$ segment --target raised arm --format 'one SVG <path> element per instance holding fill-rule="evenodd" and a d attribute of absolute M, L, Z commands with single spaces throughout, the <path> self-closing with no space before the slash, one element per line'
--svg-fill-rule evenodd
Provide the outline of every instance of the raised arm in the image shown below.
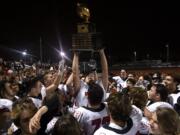
<path fill-rule="evenodd" d="M 107 91 L 108 85 L 108 65 L 106 57 L 104 51 L 104 49 L 102 49 L 99 51 L 101 63 L 102 73 L 102 82 L 105 90 Z"/>
<path fill-rule="evenodd" d="M 29 125 L 29 129 L 32 134 L 35 130 L 36 131 L 40 129 L 40 130 L 42 130 L 37 132 L 41 132 L 39 133 L 43 132 L 43 128 L 45 128 L 46 127 L 42 126 L 48 124 L 49 121 L 47 121 L 48 117 L 53 117 L 53 114 L 56 109 L 57 111 L 57 109 L 59 106 L 59 97 L 55 94 L 50 94 L 52 95 L 47 98 L 45 98 L 44 103 L 44 104 L 35 114 L 30 120 Z M 46 114 L 47 114 L 47 116 L 42 116 Z M 41 129 L 39 128 L 42 128 L 42 129 Z"/>
<path fill-rule="evenodd" d="M 59 69 L 56 77 L 54 81 L 50 86 L 46 87 L 46 90 L 47 94 L 52 92 L 57 89 L 60 83 L 61 81 L 62 83 L 64 72 L 64 61 L 61 61 L 61 64 L 59 65 Z"/>
<path fill-rule="evenodd" d="M 79 63 L 79 57 L 76 51 L 74 54 L 74 56 L 72 66 L 73 77 L 73 81 L 75 93 L 75 97 L 78 92 L 79 92 L 80 88 L 80 78 Z"/>
<path fill-rule="evenodd" d="M 73 73 L 71 73 L 71 74 L 67 80 L 66 83 L 66 85 L 70 85 L 73 81 Z"/>

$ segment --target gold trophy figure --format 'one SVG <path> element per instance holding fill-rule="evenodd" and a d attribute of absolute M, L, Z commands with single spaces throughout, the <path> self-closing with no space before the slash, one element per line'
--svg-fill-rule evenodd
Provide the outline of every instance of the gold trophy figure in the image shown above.
<path fill-rule="evenodd" d="M 84 23 L 89 23 L 90 16 L 90 12 L 88 8 L 86 8 L 88 7 L 82 4 L 78 3 L 77 4 L 77 12 L 80 18 L 81 18 L 86 22 Z"/>

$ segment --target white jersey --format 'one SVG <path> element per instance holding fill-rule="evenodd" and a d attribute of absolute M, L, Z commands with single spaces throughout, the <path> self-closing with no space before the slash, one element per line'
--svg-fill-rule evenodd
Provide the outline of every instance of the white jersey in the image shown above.
<path fill-rule="evenodd" d="M 142 117 L 142 111 L 138 108 L 136 106 L 132 105 L 133 109 L 131 113 L 130 118 L 127 122 L 128 123 L 124 126 L 126 127 L 121 127 L 114 123 L 110 123 L 109 125 L 106 125 L 98 129 L 94 134 L 95 135 L 136 135 L 137 131 L 138 132 L 140 124 Z"/>
<path fill-rule="evenodd" d="M 87 94 L 88 92 L 88 86 L 85 82 L 81 81 L 80 84 L 81 82 L 80 86 L 81 86 L 77 96 L 76 95 L 75 102 L 75 106 L 79 106 L 77 107 L 83 106 L 87 106 L 88 104 Z"/>
<path fill-rule="evenodd" d="M 59 116 L 54 117 L 47 125 L 47 127 L 45 131 L 45 132 L 49 134 L 51 131 L 52 133 L 52 129 L 53 130 L 55 125 L 59 118 Z"/>
<path fill-rule="evenodd" d="M 157 102 L 156 102 L 146 107 L 148 111 L 152 112 L 152 113 L 156 111 L 158 107 L 165 108 L 163 107 L 168 108 L 172 108 L 174 107 L 170 104 L 166 102 L 159 101 Z"/>
<path fill-rule="evenodd" d="M 127 87 L 126 79 L 125 81 L 120 78 L 122 77 L 118 76 L 114 76 L 113 78 L 116 82 L 117 83 L 117 87 L 121 89 Z"/>
<path fill-rule="evenodd" d="M 42 99 L 43 101 L 46 96 L 46 89 L 44 85 L 43 85 L 41 89 L 41 93 Z"/>
<path fill-rule="evenodd" d="M 100 107 L 96 109 L 89 108 L 87 107 L 79 107 L 76 111 L 75 109 L 74 117 L 77 119 L 86 135 L 92 135 L 101 125 L 108 124 L 110 120 L 107 110 L 107 108 L 105 104 L 103 102 Z"/>
<path fill-rule="evenodd" d="M 88 88 L 89 88 L 88 84 L 87 84 L 83 81 L 81 79 L 81 83 L 80 86 L 81 86 L 77 96 L 76 95 L 75 102 L 75 106 L 79 107 L 83 106 L 87 106 L 88 104 L 88 97 L 87 99 L 88 92 Z M 106 93 L 103 86 L 102 81 L 97 81 L 97 85 L 98 83 L 100 87 L 101 86 L 103 90 L 104 96 L 102 102 L 105 101 L 106 97 Z"/>
<path fill-rule="evenodd" d="M 64 93 L 65 93 L 66 95 L 68 90 L 67 85 L 63 84 L 59 84 L 58 89 Z"/>
<path fill-rule="evenodd" d="M 29 96 L 29 97 L 33 102 L 35 106 L 39 109 L 42 105 L 42 102 L 46 96 L 46 89 L 44 85 L 41 87 L 40 96 L 41 97 L 33 97 Z"/>
<path fill-rule="evenodd" d="M 145 117 L 143 117 L 140 124 L 139 131 L 140 134 L 148 135 L 149 133 L 150 125 L 149 120 Z"/>
<path fill-rule="evenodd" d="M 0 98 L 0 109 L 2 109 L 6 108 L 10 111 L 12 111 L 12 107 L 13 103 L 12 101 L 8 99 L 4 99 Z"/>
<path fill-rule="evenodd" d="M 29 97 L 33 102 L 35 106 L 39 109 L 42 105 L 42 100 L 37 98 L 31 97 Z"/>
<path fill-rule="evenodd" d="M 171 94 L 168 96 L 170 104 L 174 106 L 177 102 L 177 101 L 180 96 L 180 92 L 179 92 L 175 94 Z"/>
<path fill-rule="evenodd" d="M 14 123 L 12 123 L 10 128 L 9 128 L 12 133 L 13 133 L 19 129 Z"/>

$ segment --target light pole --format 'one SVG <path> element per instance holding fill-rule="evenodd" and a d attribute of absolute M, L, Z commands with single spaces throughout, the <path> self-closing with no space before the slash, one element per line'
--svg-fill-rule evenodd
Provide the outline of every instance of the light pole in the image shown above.
<path fill-rule="evenodd" d="M 166 48 L 166 62 L 169 62 L 169 45 L 167 43 Z"/>
<path fill-rule="evenodd" d="M 136 58 L 137 54 L 135 50 L 134 52 L 134 62 L 136 62 Z"/>
<path fill-rule="evenodd" d="M 43 59 L 42 54 L 43 56 L 42 51 L 42 40 L 40 36 L 40 59 L 41 63 Z"/>
<path fill-rule="evenodd" d="M 23 57 L 24 55 L 25 62 L 26 64 L 26 60 L 27 52 L 26 50 L 22 52 Z"/>
<path fill-rule="evenodd" d="M 150 57 L 150 55 L 149 54 L 146 55 L 147 59 L 148 61 Z"/>

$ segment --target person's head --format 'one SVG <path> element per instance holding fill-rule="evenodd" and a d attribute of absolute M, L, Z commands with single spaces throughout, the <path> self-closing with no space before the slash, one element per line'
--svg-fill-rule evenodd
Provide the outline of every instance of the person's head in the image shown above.
<path fill-rule="evenodd" d="M 139 76 L 138 80 L 136 84 L 138 86 L 140 86 L 144 84 L 144 76 Z"/>
<path fill-rule="evenodd" d="M 47 73 L 46 75 L 45 73 L 43 80 L 45 87 L 46 87 L 50 86 L 53 82 L 54 81 L 54 77 L 52 73 Z"/>
<path fill-rule="evenodd" d="M 116 122 L 123 122 L 121 121 L 126 122 L 128 120 L 132 110 L 132 108 L 131 104 L 130 99 L 127 95 L 128 94 L 116 93 L 112 93 L 107 100 L 108 104 L 108 106 L 110 113 L 111 119 Z"/>
<path fill-rule="evenodd" d="M 52 134 L 53 135 L 81 135 L 82 133 L 80 126 L 76 119 L 71 115 L 70 114 L 66 114 L 66 115 L 61 116 L 55 124 Z"/>
<path fill-rule="evenodd" d="M 0 124 L 0 134 L 3 133 L 7 132 L 11 125 L 12 124 L 11 119 L 11 114 L 9 110 L 5 109 L 0 109 L 0 121 L 1 119 Z"/>
<path fill-rule="evenodd" d="M 148 93 L 148 98 L 153 101 L 155 102 L 160 101 L 167 101 L 168 95 L 168 91 L 166 87 L 162 84 L 153 84 L 151 87 L 150 91 Z"/>
<path fill-rule="evenodd" d="M 42 86 L 42 82 L 41 84 L 40 79 L 41 78 L 38 77 L 34 78 L 30 80 L 29 81 L 27 84 L 28 94 L 27 92 L 28 96 L 32 96 L 37 97 L 40 93 Z"/>
<path fill-rule="evenodd" d="M 152 77 L 152 82 L 153 84 L 157 84 L 161 82 L 161 74 L 158 72 L 157 72 L 153 74 Z"/>
<path fill-rule="evenodd" d="M 22 81 L 20 80 L 20 76 L 16 75 L 15 77 L 15 81 L 18 82 Z"/>
<path fill-rule="evenodd" d="M 37 111 L 37 109 L 34 104 L 32 100 L 28 98 L 24 98 L 26 99 L 21 99 L 17 101 L 13 104 L 12 110 L 12 114 L 11 115 L 13 119 L 14 124 L 21 129 L 22 133 L 26 134 L 30 134 L 29 127 L 29 122 L 30 120 L 34 115 Z"/>
<path fill-rule="evenodd" d="M 130 73 L 128 75 L 128 79 L 135 79 L 135 78 L 134 74 Z"/>
<path fill-rule="evenodd" d="M 126 70 L 122 69 L 120 73 L 120 77 L 124 80 L 127 78 L 127 74 Z"/>
<path fill-rule="evenodd" d="M 67 100 L 67 95 L 65 90 L 63 89 L 65 88 L 59 88 L 55 91 L 58 97 L 59 101 L 59 108 L 61 109 L 62 106 L 65 105 L 65 104 Z M 62 86 L 61 85 L 61 87 L 62 87 Z"/>
<path fill-rule="evenodd" d="M 178 115 L 173 109 L 169 108 L 157 108 L 156 112 L 154 112 L 152 118 L 150 122 L 150 128 L 152 133 L 156 135 L 179 135 L 180 133 L 180 119 Z"/>
<path fill-rule="evenodd" d="M 169 74 L 165 76 L 165 85 L 168 85 L 166 86 L 173 84 L 174 82 L 174 77 L 171 75 Z"/>
<path fill-rule="evenodd" d="M 0 99 L 0 121 L 1 119 L 0 124 L 0 134 L 7 132 L 7 131 L 10 127 L 12 123 L 11 117 L 11 113 L 12 101 L 5 99 Z"/>
<path fill-rule="evenodd" d="M 134 87 L 130 89 L 129 88 L 128 95 L 129 95 L 131 99 L 131 103 L 134 105 L 135 105 L 142 110 L 143 110 L 147 103 L 148 99 L 147 91 L 140 87 Z"/>
<path fill-rule="evenodd" d="M 139 76 L 138 81 L 143 82 L 144 80 L 144 76 Z"/>
<path fill-rule="evenodd" d="M 108 89 L 110 93 L 115 92 L 117 92 L 117 83 L 111 76 L 109 79 L 109 84 Z"/>
<path fill-rule="evenodd" d="M 174 93 L 172 92 L 176 91 L 176 84 L 174 80 L 174 77 L 171 75 L 167 75 L 165 78 L 164 83 L 165 85 L 168 89 L 169 93 Z"/>
<path fill-rule="evenodd" d="M 16 82 L 12 80 L 13 81 L 4 81 L 2 87 L 2 91 L 1 96 L 2 94 L 3 98 L 6 98 L 12 100 L 18 92 L 19 90 L 19 86 L 17 82 L 16 84 Z"/>
<path fill-rule="evenodd" d="M 85 82 L 88 83 L 95 82 L 95 78 L 96 74 L 95 72 L 90 72 L 86 74 L 85 78 Z"/>
<path fill-rule="evenodd" d="M 133 79 L 129 78 L 126 82 L 127 83 L 127 87 L 132 88 L 133 88 L 136 83 L 137 82 Z"/>
<path fill-rule="evenodd" d="M 104 95 L 103 90 L 101 86 L 95 83 L 91 83 L 89 84 L 88 93 L 88 100 L 89 104 L 93 106 L 94 105 L 99 105 L 102 101 L 102 99 Z"/>

